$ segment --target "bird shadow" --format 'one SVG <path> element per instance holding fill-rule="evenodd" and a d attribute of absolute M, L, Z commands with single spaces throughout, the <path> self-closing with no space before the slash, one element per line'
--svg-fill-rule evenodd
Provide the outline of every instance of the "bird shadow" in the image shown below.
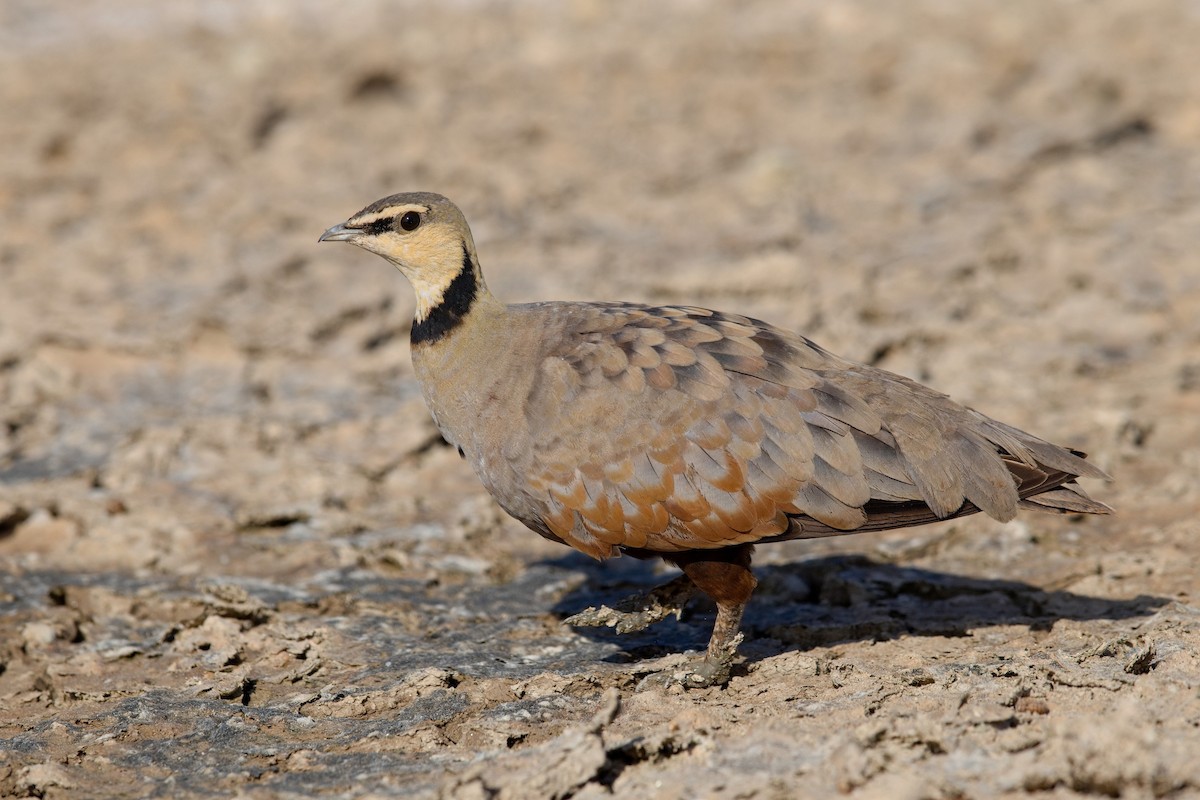
<path fill-rule="evenodd" d="M 747 638 L 741 652 L 753 661 L 787 652 L 852 642 L 883 641 L 909 636 L 965 637 L 982 628 L 1020 624 L 1033 631 L 1050 630 L 1059 620 L 1121 620 L 1149 615 L 1170 602 L 1170 598 L 1142 595 L 1128 599 L 1094 597 L 1061 590 L 1048 590 L 1020 581 L 979 578 L 877 561 L 862 555 L 838 555 L 754 568 L 759 584 L 743 619 L 742 630 Z M 627 663 L 705 647 L 716 615 L 712 602 L 699 596 L 689 604 L 678 624 L 670 618 L 644 631 L 619 635 L 609 628 L 578 627 L 575 631 L 590 639 L 615 645 L 616 651 L 605 660 Z M 670 580 L 655 563 L 626 559 L 601 565 L 573 553 L 547 563 L 586 575 L 580 586 L 561 598 L 552 610 L 564 618 L 589 606 L 610 605 Z"/>

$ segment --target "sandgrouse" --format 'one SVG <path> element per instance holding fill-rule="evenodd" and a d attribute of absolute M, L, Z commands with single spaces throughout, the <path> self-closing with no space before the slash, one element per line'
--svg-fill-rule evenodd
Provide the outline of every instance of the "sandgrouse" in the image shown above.
<path fill-rule="evenodd" d="M 458 207 L 437 193 L 403 193 L 384 198 L 324 232 L 319 241 L 347 241 L 390 260 L 411 282 L 418 300 L 411 335 L 413 365 L 426 402 L 445 439 L 460 450 L 501 507 L 537 533 L 600 559 L 623 554 L 666 559 L 684 573 L 638 611 L 590 610 L 567 621 L 637 630 L 668 615 L 690 589 L 699 588 L 717 604 L 716 622 L 705 656 L 680 678 L 688 686 L 727 681 L 743 610 L 756 584 L 750 570 L 752 546 L 761 543 L 912 526 L 982 511 L 997 520 L 1010 521 L 1021 507 L 1075 513 L 1112 513 L 1073 483 L 1076 477 L 1108 478 L 1084 456 L 989 418 L 905 377 L 838 357 L 803 336 L 743 316 L 695 307 L 608 302 L 546 302 L 506 306 L 485 286 L 470 229 Z"/>

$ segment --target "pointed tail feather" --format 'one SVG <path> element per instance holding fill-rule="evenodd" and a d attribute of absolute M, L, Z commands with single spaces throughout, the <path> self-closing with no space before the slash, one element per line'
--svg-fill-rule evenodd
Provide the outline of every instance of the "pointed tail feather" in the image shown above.
<path fill-rule="evenodd" d="M 1021 507 L 1044 511 L 1064 513 L 1113 514 L 1113 509 L 1106 505 L 1089 497 L 1079 486 L 1073 483 L 1066 483 L 1052 490 L 1024 498 L 1020 502 Z"/>

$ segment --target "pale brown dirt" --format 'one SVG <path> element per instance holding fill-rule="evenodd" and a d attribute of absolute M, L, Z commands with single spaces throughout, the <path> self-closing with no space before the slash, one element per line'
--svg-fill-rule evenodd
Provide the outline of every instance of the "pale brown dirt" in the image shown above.
<path fill-rule="evenodd" d="M 0 5 L 0 779 L 0 795 L 51 797 L 800 797 L 1200 796 L 1200 521 L 1200 10 L 1183 0 L 1069 2 L 553 3 L 166 3 L 44 0 Z M 1117 481 L 1087 486 L 1120 514 L 1088 519 L 1027 514 L 1007 525 L 975 518 L 902 532 L 763 547 L 742 665 L 724 691 L 639 689 L 640 678 L 706 642 L 710 608 L 627 639 L 561 625 L 564 616 L 664 579 L 653 566 L 626 560 L 596 566 L 506 520 L 428 421 L 409 367 L 410 289 L 384 262 L 344 246 L 315 245 L 319 233 L 377 197 L 400 190 L 443 191 L 468 213 L 493 291 L 508 299 L 597 298 L 698 303 L 797 328 L 834 351 L 919 378 L 996 417 L 1089 452 Z"/>

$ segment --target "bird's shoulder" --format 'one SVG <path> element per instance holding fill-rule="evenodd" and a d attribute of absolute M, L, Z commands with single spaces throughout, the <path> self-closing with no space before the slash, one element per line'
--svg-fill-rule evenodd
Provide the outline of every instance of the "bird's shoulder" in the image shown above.
<path fill-rule="evenodd" d="M 566 379 L 575 393 L 616 391 L 640 396 L 649 393 L 667 392 L 703 402 L 720 400 L 740 380 L 751 379 L 799 389 L 811 388 L 819 383 L 817 372 L 851 365 L 807 338 L 756 319 L 694 306 L 654 305 L 620 302 L 557 302 L 513 307 L 519 316 L 541 327 L 544 346 L 542 369 L 560 380 Z"/>

